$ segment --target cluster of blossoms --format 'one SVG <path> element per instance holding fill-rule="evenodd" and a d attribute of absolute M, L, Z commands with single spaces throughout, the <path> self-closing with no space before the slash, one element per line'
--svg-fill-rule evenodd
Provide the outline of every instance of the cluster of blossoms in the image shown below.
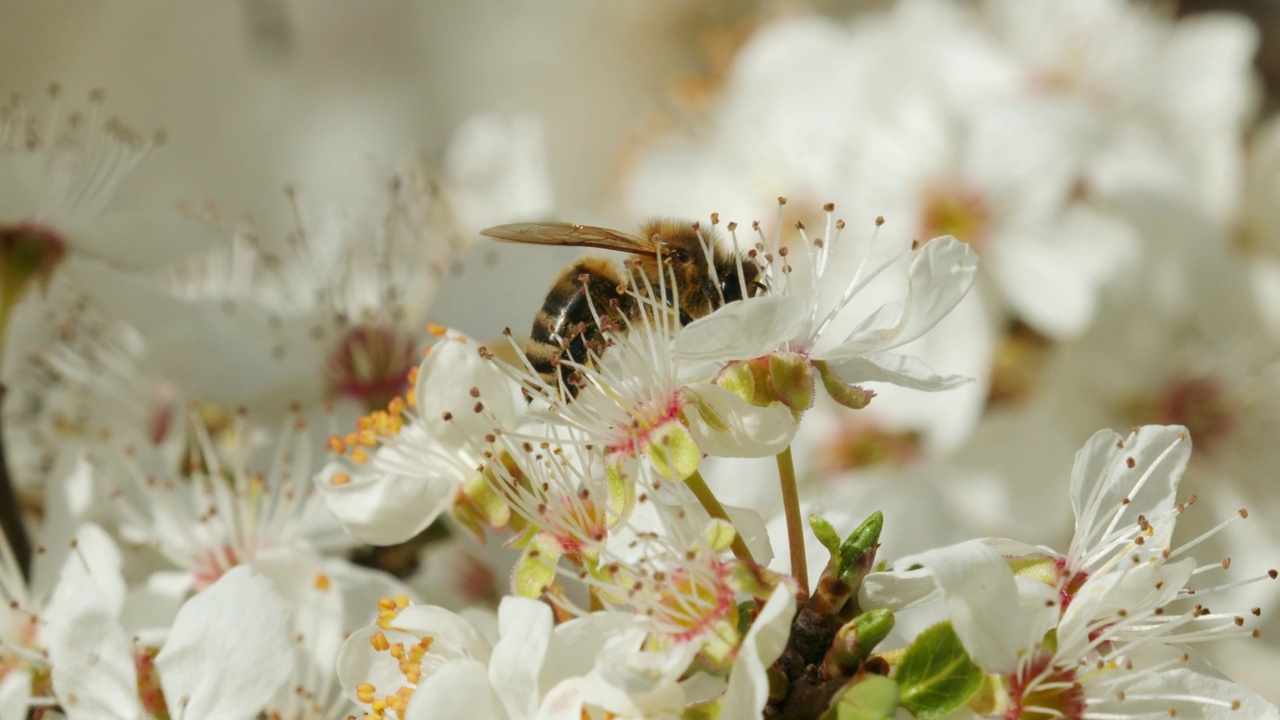
<path fill-rule="evenodd" d="M 368 197 L 327 208 L 289 187 L 276 222 L 231 218 L 218 206 L 151 213 L 117 207 L 126 180 L 160 142 L 103 115 L 104 94 L 91 92 L 88 111 L 61 111 L 62 88 L 0 108 L 0 347 L 4 359 L 0 503 L 0 718 L 268 718 L 284 720 L 888 719 L 1119 720 L 1160 717 L 1280 720 L 1280 706 L 1213 667 L 1222 655 L 1259 647 L 1278 577 L 1261 551 L 1232 559 L 1212 554 L 1257 524 L 1239 506 L 1269 449 L 1249 445 L 1248 419 L 1270 416 L 1274 347 L 1238 349 L 1233 336 L 1255 325 L 1218 322 L 1243 303 L 1280 328 L 1247 291 L 1216 305 L 1170 288 L 1235 283 L 1259 297 L 1280 297 L 1270 265 L 1246 277 L 1227 232 L 1271 233 L 1275 133 L 1259 133 L 1260 159 L 1244 171 L 1251 27 L 1230 17 L 1174 22 L 1118 1 L 906 0 L 844 22 L 810 16 L 761 25 L 741 48 L 704 109 L 707 122 L 656 140 L 636 154 L 620 187 L 634 209 L 703 218 L 655 224 L 694 242 L 691 251 L 658 233 L 628 258 L 579 262 L 528 315 L 533 336 L 455 312 L 472 240 L 487 226 L 585 230 L 542 222 L 553 208 L 539 131 L 528 119 L 481 116 L 464 123 L 439 162 L 416 157 L 376 176 Z M 1154 378 L 1125 378 L 1125 348 L 1181 334 L 1223 341 L 1221 357 L 1167 357 Z M 1184 479 L 1224 478 L 1222 491 L 1180 491 Z M 1066 465 L 1086 422 L 1097 431 Z"/>

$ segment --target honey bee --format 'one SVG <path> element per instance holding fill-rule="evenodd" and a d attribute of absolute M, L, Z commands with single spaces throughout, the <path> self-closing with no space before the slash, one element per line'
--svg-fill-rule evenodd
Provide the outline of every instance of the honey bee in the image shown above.
<path fill-rule="evenodd" d="M 504 225 L 483 230 L 481 234 L 505 241 L 550 245 L 588 247 L 615 250 L 633 255 L 621 269 L 607 257 L 583 257 L 564 269 L 554 282 L 534 320 L 524 352 L 533 369 L 552 387 L 563 387 L 572 398 L 586 382 L 575 366 L 585 366 L 602 356 L 614 336 L 624 331 L 629 322 L 654 322 L 652 306 L 666 308 L 683 326 L 727 303 L 753 296 L 765 287 L 753 252 L 742 256 L 723 247 L 712 233 L 694 223 L 655 219 L 644 224 L 636 235 L 604 228 L 566 223 L 525 223 Z M 661 294 L 656 303 L 644 303 L 647 298 Z M 566 355 L 574 364 L 560 362 Z"/>

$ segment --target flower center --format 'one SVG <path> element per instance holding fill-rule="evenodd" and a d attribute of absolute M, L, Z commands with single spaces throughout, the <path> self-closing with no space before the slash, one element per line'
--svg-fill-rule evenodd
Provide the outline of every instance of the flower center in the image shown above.
<path fill-rule="evenodd" d="M 1048 339 L 1021 321 L 1013 321 L 996 348 L 992 364 L 992 373 L 988 395 L 988 402 L 993 405 L 1015 402 L 1032 395 L 1038 384 L 1052 345 Z"/>
<path fill-rule="evenodd" d="M 1005 720 L 1082 720 L 1086 707 L 1084 690 L 1073 669 L 1064 669 L 1050 666 L 1051 654 L 1040 650 L 1037 656 L 1022 666 L 1017 674 L 1008 679 L 1012 707 L 1004 713 Z"/>
<path fill-rule="evenodd" d="M 1151 399 L 1135 401 L 1134 408 L 1136 416 L 1145 423 L 1160 424 L 1181 424 L 1188 428 L 1195 440 L 1198 453 L 1211 452 L 1235 429 L 1234 406 L 1222 383 L 1216 378 L 1204 375 L 1175 375 L 1164 383 Z"/>
<path fill-rule="evenodd" d="M 717 560 L 713 560 L 713 566 L 704 569 L 712 572 L 695 572 L 683 567 L 668 574 L 657 573 L 653 578 L 659 585 L 659 592 L 651 617 L 678 630 L 666 634 L 676 642 L 687 642 L 702 635 L 728 616 L 734 605 L 734 593 L 727 581 L 727 566 Z"/>
<path fill-rule="evenodd" d="M 333 393 L 358 401 L 369 410 L 384 407 L 392 398 L 405 391 L 407 374 L 416 364 L 416 341 L 390 328 L 373 326 L 357 326 L 350 329 L 337 345 L 326 362 L 325 372 Z"/>
<path fill-rule="evenodd" d="M 980 251 L 989 226 L 989 213 L 982 195 L 976 191 L 962 186 L 956 187 L 938 186 L 927 192 L 922 217 L 923 237 L 934 237 L 950 234 Z"/>
<path fill-rule="evenodd" d="M 170 716 L 158 673 L 155 667 L 154 661 L 159 649 L 145 646 L 135 648 L 134 656 L 137 678 L 138 698 L 148 715 L 159 720 L 168 720 Z"/>
<path fill-rule="evenodd" d="M 890 431 L 873 422 L 841 415 L 834 433 L 821 447 L 821 462 L 830 474 L 887 463 L 899 467 L 906 465 L 919 455 L 919 434 L 908 431 Z"/>
<path fill-rule="evenodd" d="M 18 299 L 29 282 L 35 280 L 43 285 L 66 252 L 66 244 L 58 233 L 50 228 L 28 223 L 0 228 L 0 288 L 6 296 L 3 301 L 10 304 Z"/>

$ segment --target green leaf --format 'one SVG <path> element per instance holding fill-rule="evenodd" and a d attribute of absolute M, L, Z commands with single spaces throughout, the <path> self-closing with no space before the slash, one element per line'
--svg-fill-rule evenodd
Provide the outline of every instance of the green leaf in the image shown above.
<path fill-rule="evenodd" d="M 906 650 L 894 676 L 901 689 L 899 703 L 918 717 L 927 718 L 939 717 L 954 711 L 962 706 L 980 690 L 985 674 L 969 657 L 950 622 L 942 622 L 922 632 Z"/>
<path fill-rule="evenodd" d="M 877 510 L 849 535 L 840 548 L 840 575 L 843 576 L 856 562 L 875 550 L 878 545 L 884 522 L 883 512 Z"/>
<path fill-rule="evenodd" d="M 865 675 L 854 684 L 847 686 L 834 698 L 828 711 L 821 716 L 821 720 L 889 720 L 894 717 L 898 706 L 899 689 L 896 682 L 886 677 L 878 675 Z"/>
<path fill-rule="evenodd" d="M 814 535 L 829 552 L 833 560 L 839 557 L 841 541 L 837 532 L 831 524 L 823 518 L 815 514 L 810 514 L 809 523 Z"/>

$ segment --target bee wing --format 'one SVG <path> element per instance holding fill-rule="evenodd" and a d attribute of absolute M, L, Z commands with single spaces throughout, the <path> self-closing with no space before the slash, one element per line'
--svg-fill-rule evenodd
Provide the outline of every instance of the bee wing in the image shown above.
<path fill-rule="evenodd" d="M 658 248 L 656 241 L 606 228 L 559 222 L 542 223 L 519 223 L 496 226 L 481 231 L 482 235 L 506 241 L 548 245 L 591 247 L 640 254 L 653 254 Z"/>

